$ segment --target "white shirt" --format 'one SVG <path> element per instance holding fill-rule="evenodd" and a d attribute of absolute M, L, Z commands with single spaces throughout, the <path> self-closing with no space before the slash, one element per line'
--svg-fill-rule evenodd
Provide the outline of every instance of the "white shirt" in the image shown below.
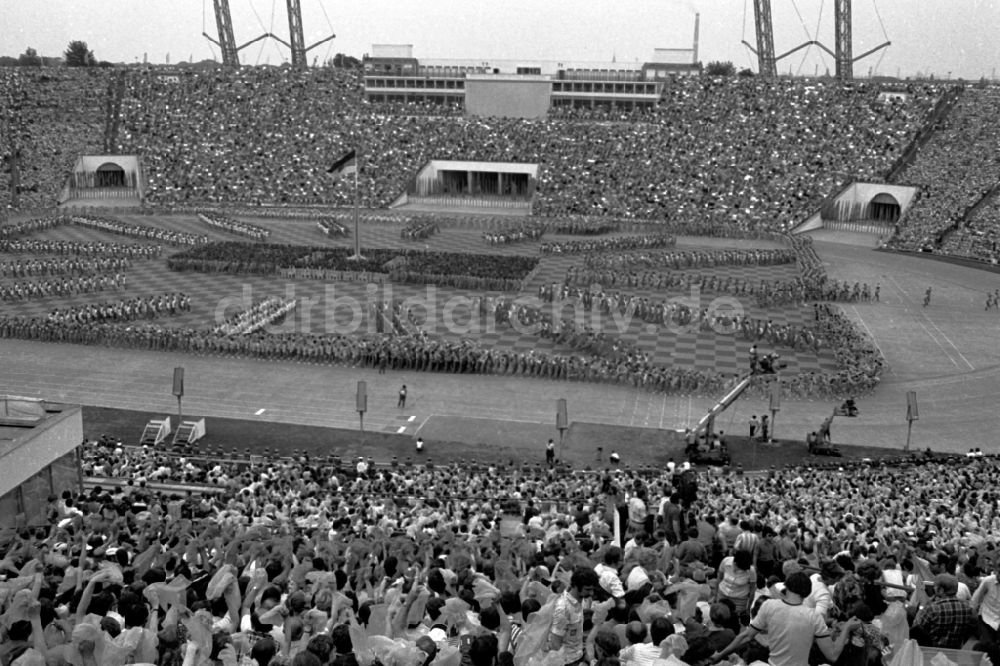
<path fill-rule="evenodd" d="M 1000 587 L 997 576 L 993 574 L 983 579 L 977 589 L 972 601 L 973 608 L 977 610 L 983 622 L 995 630 L 1000 629 Z"/>
<path fill-rule="evenodd" d="M 600 586 L 615 598 L 619 598 L 624 597 L 625 592 L 618 574 L 617 570 L 601 562 L 593 568 L 598 575 Z"/>
<path fill-rule="evenodd" d="M 803 604 L 808 607 L 813 608 L 825 619 L 832 604 L 830 591 L 828 587 L 822 580 L 819 573 L 809 576 L 812 583 L 812 590 L 809 596 L 804 600 Z"/>

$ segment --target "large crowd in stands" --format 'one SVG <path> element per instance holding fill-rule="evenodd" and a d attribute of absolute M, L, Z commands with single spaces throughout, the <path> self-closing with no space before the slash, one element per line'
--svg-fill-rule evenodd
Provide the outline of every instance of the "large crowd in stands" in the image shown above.
<path fill-rule="evenodd" d="M 345 468 L 309 458 L 238 462 L 88 443 L 81 451 L 86 475 L 114 479 L 114 487 L 68 490 L 50 498 L 46 524 L 23 528 L 0 547 L 0 666 L 210 666 L 696 666 L 737 659 L 787 666 L 828 662 L 842 666 L 917 663 L 909 637 L 934 648 L 978 647 L 1000 664 L 1000 514 L 997 509 L 1000 460 L 981 457 L 853 467 L 845 472 L 790 469 L 759 475 L 700 475 L 673 461 L 655 475 L 616 469 L 587 474 L 472 465 L 381 468 L 363 459 Z M 931 86 L 913 86 L 910 104 L 880 101 L 873 84 L 693 78 L 669 83 L 662 107 L 602 124 L 577 112 L 532 122 L 447 117 L 429 108 L 363 105 L 358 77 L 332 68 L 302 72 L 262 68 L 192 74 L 175 83 L 140 71 L 128 74 L 120 149 L 148 155 L 152 199 L 165 204 L 211 201 L 258 203 L 349 202 L 351 194 L 323 182 L 328 159 L 342 148 L 365 145 L 362 196 L 373 206 L 395 197 L 414 168 L 429 158 L 496 159 L 540 162 L 539 212 L 559 215 L 592 214 L 702 224 L 708 231 L 780 229 L 836 188 L 842 175 L 876 179 L 905 145 L 937 92 Z M 654 366 L 635 348 L 611 337 L 544 322 L 537 333 L 589 354 L 590 358 L 498 351 L 467 342 L 433 341 L 416 334 L 409 314 L 391 303 L 381 314 L 394 333 L 368 336 L 241 335 L 122 323 L 186 311 L 191 305 L 181 293 L 69 308 L 39 320 L 0 315 L 0 336 L 444 372 L 490 373 L 623 383 L 669 393 L 718 395 L 735 381 L 717 374 Z M 73 158 L 93 150 L 97 74 L 22 70 L 0 73 L 0 114 L 19 114 L 26 165 L 21 199 L 49 203 Z M 924 194 L 902 226 L 901 247 L 917 247 L 959 220 L 996 168 L 986 150 L 959 164 L 989 138 L 982 97 L 967 97 L 903 179 L 924 185 Z M 793 396 L 856 396 L 876 387 L 883 360 L 874 345 L 835 307 L 815 305 L 815 327 L 837 356 L 838 373 L 781 377 Z M 0 252 L 58 253 L 75 262 L 159 256 L 160 247 L 26 240 L 0 230 Z M 865 299 L 866 287 L 829 282 L 806 248 L 797 253 L 803 280 L 762 293 L 769 299 Z M 201 485 L 199 496 L 152 492 L 152 482 Z M 997 208 L 983 207 L 968 230 L 990 231 Z M 414 278 L 426 279 L 444 257 L 427 257 Z M 561 233 L 598 233 L 612 230 L 580 223 Z M 6 174 L 0 173 L 0 205 L 9 201 Z M 757 376 L 751 393 L 768 394 Z M 514 502 L 518 519 L 503 516 Z"/>
<path fill-rule="evenodd" d="M 597 215 L 632 219 L 707 220 L 710 224 L 742 228 L 786 228 L 841 185 L 844 177 L 878 181 L 908 143 L 942 91 L 940 84 L 909 84 L 907 101 L 881 96 L 879 85 L 812 80 L 682 77 L 665 85 L 663 101 L 652 110 L 603 117 L 596 111 L 557 112 L 540 121 L 468 118 L 433 105 L 368 104 L 356 72 L 326 67 L 297 73 L 286 69 L 246 68 L 233 72 L 213 70 L 168 77 L 153 69 L 137 68 L 122 74 L 124 94 L 115 151 L 142 154 L 149 171 L 149 201 L 168 206 L 214 202 L 255 207 L 261 204 L 352 204 L 351 194 L 324 178 L 330 155 L 345 147 L 364 146 L 363 205 L 380 208 L 395 198 L 417 166 L 432 158 L 538 162 L 542 166 L 536 212 L 549 216 Z M 970 86 L 899 180 L 921 186 L 921 196 L 899 225 L 892 247 L 934 249 L 991 261 L 997 257 L 990 207 L 966 221 L 968 210 L 998 182 L 992 122 L 1000 95 L 991 86 Z M 22 151 L 22 206 L 51 205 L 77 155 L 103 153 L 104 117 L 112 78 L 106 71 L 7 67 L 0 77 L 0 111 L 15 130 L 0 140 L 0 154 L 10 156 L 16 144 Z M 10 202 L 9 178 L 0 178 L 0 200 Z M 252 96 L 256 113 L 242 112 Z"/>
<path fill-rule="evenodd" d="M 0 134 L 0 209 L 13 204 L 8 157 L 20 149 L 20 169 L 19 208 L 35 208 L 54 205 L 72 168 L 81 155 L 104 155 L 104 135 L 106 112 L 106 93 L 111 76 L 104 68 L 0 67 L 0 126 L 5 128 Z"/>
<path fill-rule="evenodd" d="M 1000 177 L 999 175 L 993 191 L 983 203 L 973 211 L 963 226 L 953 232 L 946 235 L 941 251 L 946 254 L 963 256 L 996 265 L 1000 260 Z"/>
<path fill-rule="evenodd" d="M 196 202 L 353 204 L 353 187 L 333 185 L 325 174 L 331 156 L 353 147 L 363 147 L 360 194 L 364 208 L 385 207 L 400 194 L 416 169 L 432 158 L 540 163 L 537 212 L 547 216 L 604 215 L 628 218 L 702 220 L 745 228 L 783 228 L 832 192 L 846 173 L 864 180 L 881 176 L 910 140 L 940 91 L 934 85 L 913 84 L 908 103 L 880 98 L 880 86 L 857 82 L 847 87 L 839 82 L 681 77 L 666 84 L 664 104 L 631 122 L 604 123 L 552 118 L 537 120 L 387 114 L 363 102 L 359 78 L 326 67 L 298 73 L 264 67 L 233 72 L 196 72 L 178 82 L 138 71 L 129 73 L 117 151 L 143 154 L 148 173 L 150 201 L 165 204 Z M 252 97 L 254 114 L 244 112 Z"/>
<path fill-rule="evenodd" d="M 1000 131 L 993 120 L 1000 112 L 1000 90 L 995 86 L 965 88 L 954 107 L 937 128 L 931 138 L 919 151 L 914 162 L 897 179 L 903 184 L 920 186 L 920 196 L 898 224 L 899 232 L 890 242 L 891 246 L 909 250 L 936 249 L 943 234 L 954 229 L 958 239 L 969 232 L 963 225 L 968 213 L 978 201 L 1000 183 Z M 954 249 L 961 251 L 961 246 L 952 245 Z"/>
<path fill-rule="evenodd" d="M 772 664 L 917 664 L 916 644 L 930 649 L 978 648 L 996 663 L 1000 597 L 995 483 L 1000 476 L 997 458 L 913 459 L 898 465 L 860 465 L 841 473 L 792 468 L 761 475 L 700 474 L 679 463 L 653 473 L 615 469 L 570 473 L 540 466 L 531 469 L 495 464 L 379 467 L 364 458 L 346 465 L 306 456 L 238 461 L 128 447 L 106 437 L 81 447 L 83 474 L 111 482 L 49 496 L 45 523 L 24 528 L 6 540 L 1 553 L 3 630 L 0 653 L 2 666 L 154 664 L 164 666 L 674 666 L 763 661 Z M 152 482 L 201 486 L 199 495 L 149 489 Z"/>

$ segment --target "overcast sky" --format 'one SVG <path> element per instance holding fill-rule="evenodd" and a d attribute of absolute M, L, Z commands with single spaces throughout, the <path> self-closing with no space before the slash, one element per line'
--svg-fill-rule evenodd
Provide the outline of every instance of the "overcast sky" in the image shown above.
<path fill-rule="evenodd" d="M 309 62 L 342 52 L 359 57 L 370 51 L 372 43 L 412 44 L 417 58 L 453 58 L 630 61 L 648 61 L 654 48 L 691 46 L 696 11 L 701 15 L 700 61 L 731 60 L 739 67 L 756 67 L 755 59 L 740 42 L 744 39 L 755 45 L 753 0 L 510 0 L 483 2 L 464 0 L 301 0 L 307 46 L 335 31 L 337 39 L 310 52 Z M 218 51 L 201 34 L 216 34 L 212 0 L 1 0 L 0 5 L 0 55 L 16 55 L 33 46 L 41 55 L 60 55 L 70 40 L 85 40 L 99 60 L 161 62 L 218 57 Z M 995 78 L 1000 62 L 1000 0 L 853 0 L 855 56 L 889 39 L 893 44 L 885 51 L 855 63 L 855 76 L 867 76 L 870 70 L 883 75 L 934 74 L 941 77 Z M 833 50 L 833 0 L 771 0 L 777 54 L 815 37 Z M 266 31 L 287 39 L 288 29 L 285 0 L 230 0 L 236 41 L 239 45 Z M 779 61 L 779 71 L 808 75 L 834 69 L 833 58 L 814 47 Z M 243 64 L 278 64 L 289 57 L 283 46 L 270 39 L 240 51 Z"/>

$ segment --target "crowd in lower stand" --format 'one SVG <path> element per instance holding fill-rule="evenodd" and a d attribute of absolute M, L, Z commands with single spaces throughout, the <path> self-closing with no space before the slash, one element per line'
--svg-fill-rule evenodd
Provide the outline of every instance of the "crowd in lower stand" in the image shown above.
<path fill-rule="evenodd" d="M 4 666 L 67 664 L 194 666 L 384 665 L 435 666 L 669 666 L 754 663 L 789 664 L 832 664 L 919 664 L 918 650 L 977 648 L 996 661 L 1000 598 L 996 497 L 990 484 L 1000 478 L 996 457 L 936 459 L 851 467 L 849 475 L 795 468 L 756 475 L 700 474 L 681 464 L 656 472 L 609 470 L 570 473 L 540 466 L 463 465 L 380 467 L 363 458 L 346 466 L 329 458 L 253 458 L 240 461 L 128 447 L 107 438 L 82 446 L 83 474 L 101 479 L 84 491 L 68 489 L 49 498 L 46 524 L 25 527 L 4 541 L 0 603 L 5 625 L 0 657 Z M 197 495 L 149 488 L 153 483 L 201 487 Z"/>

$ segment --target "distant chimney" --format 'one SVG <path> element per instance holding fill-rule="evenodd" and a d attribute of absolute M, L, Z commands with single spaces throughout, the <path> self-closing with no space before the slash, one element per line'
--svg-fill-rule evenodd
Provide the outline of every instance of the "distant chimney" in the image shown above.
<path fill-rule="evenodd" d="M 694 32 L 693 51 L 693 64 L 698 64 L 699 34 L 700 13 L 696 13 Z"/>

